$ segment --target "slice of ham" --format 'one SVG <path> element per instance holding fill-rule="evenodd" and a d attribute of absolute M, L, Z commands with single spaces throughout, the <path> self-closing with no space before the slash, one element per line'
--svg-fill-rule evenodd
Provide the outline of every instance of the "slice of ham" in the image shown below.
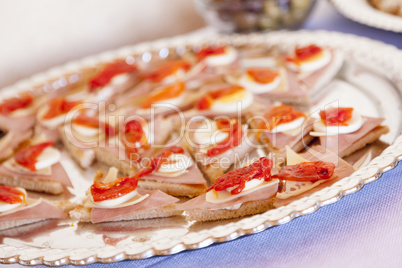
<path fill-rule="evenodd" d="M 332 179 L 325 181 L 314 188 L 299 195 L 291 197 L 284 199 L 280 199 L 278 197 L 274 204 L 275 207 L 283 206 L 300 199 L 304 197 L 308 197 L 314 193 L 332 185 L 336 182 L 350 175 L 355 171 L 353 167 L 345 161 L 340 158 L 334 153 L 327 149 L 321 146 L 314 146 L 310 148 L 304 153 L 300 155 L 309 161 L 318 161 L 331 162 L 335 164 L 335 168 L 334 172 L 335 176 L 334 175 Z"/>
<path fill-rule="evenodd" d="M 15 220 L 40 219 L 63 219 L 67 218 L 67 215 L 59 209 L 44 201 L 40 201 L 37 205 L 23 209 L 21 209 L 13 213 L 9 213 L 5 215 L 0 215 L 0 222 L 10 221 Z"/>
<path fill-rule="evenodd" d="M 309 75 L 300 81 L 309 89 L 310 94 L 314 93 L 321 88 L 326 84 L 333 79 L 333 78 L 337 73 L 341 67 L 343 62 L 343 57 L 339 51 L 330 50 L 331 58 L 330 62 L 325 66 L 317 71 L 313 72 Z"/>
<path fill-rule="evenodd" d="M 276 195 L 278 188 L 278 180 L 277 182 L 268 187 L 255 191 L 251 193 L 229 201 L 221 203 L 216 204 L 214 203 L 210 203 L 206 201 L 206 193 L 203 194 L 184 203 L 176 205 L 176 209 L 181 210 L 205 209 L 222 209 L 229 208 L 235 205 L 251 201 L 254 201 L 268 199 Z"/>
<path fill-rule="evenodd" d="M 330 150 L 336 153 L 337 151 L 341 156 L 341 152 L 342 152 L 355 142 L 371 131 L 375 128 L 381 125 L 384 120 L 383 118 L 362 117 L 365 121 L 360 129 L 352 133 L 335 135 L 331 136 L 326 136 L 320 137 L 321 146 L 325 147 Z"/>
<path fill-rule="evenodd" d="M 151 173 L 151 174 L 140 179 L 143 180 L 149 180 L 167 183 L 182 184 L 188 184 L 195 185 L 199 184 L 203 185 L 207 184 L 201 172 L 198 168 L 196 163 L 193 163 L 193 165 L 187 169 L 187 172 L 177 177 L 165 177 L 156 175 Z M 185 154 L 186 155 L 191 158 L 190 154 L 186 151 Z"/>
<path fill-rule="evenodd" d="M 308 98 L 309 94 L 305 87 L 299 83 L 297 77 L 297 73 L 289 69 L 286 69 L 285 73 L 287 81 L 287 90 L 283 92 L 269 92 L 258 95 L 259 96 L 270 99 L 280 99 L 284 101 L 285 103 L 286 99 L 304 99 Z"/>
<path fill-rule="evenodd" d="M 280 151 L 284 151 L 286 145 L 292 148 L 298 143 L 300 142 L 302 138 L 308 135 L 313 129 L 313 120 L 314 119 L 310 118 L 302 125 L 304 131 L 300 131 L 300 133 L 294 136 L 283 134 L 285 133 L 278 132 L 280 133 L 274 133 L 264 132 L 260 135 L 264 135 L 269 141 L 270 145 Z M 309 144 L 305 144 L 306 147 Z"/>
<path fill-rule="evenodd" d="M 17 172 L 13 170 L 10 170 L 3 165 L 0 166 L 0 176 L 9 177 L 13 178 L 18 181 L 18 178 L 29 180 L 38 181 L 38 182 L 43 181 L 51 181 L 58 182 L 67 187 L 73 187 L 71 182 L 65 170 L 61 164 L 57 163 L 51 167 L 51 175 L 47 175 L 27 173 Z"/>
<path fill-rule="evenodd" d="M 51 141 L 58 142 L 60 138 L 60 132 L 58 128 L 51 129 L 45 127 L 40 124 L 37 124 L 35 127 L 35 132 L 34 136 L 47 141 Z"/>
<path fill-rule="evenodd" d="M 15 117 L 10 116 L 0 115 L 0 129 L 3 129 L 9 131 L 25 131 L 31 129 L 35 124 L 36 120 L 36 116 L 37 115 L 33 114 L 31 115 Z"/>
<path fill-rule="evenodd" d="M 18 148 L 21 143 L 27 140 L 31 137 L 33 133 L 32 129 L 27 129 L 29 130 L 15 132 L 17 131 L 11 131 L 5 135 L 12 135 L 11 136 L 10 140 L 9 140 L 0 146 L 0 159 L 3 159 L 9 156 L 14 150 Z M 7 139 L 8 138 L 4 135 L 3 139 Z"/>
<path fill-rule="evenodd" d="M 126 207 L 109 209 L 105 208 L 92 208 L 91 213 L 91 222 L 94 223 L 106 222 L 118 218 L 130 215 L 135 215 L 136 213 L 165 207 L 171 204 L 175 203 L 180 200 L 162 192 L 158 190 L 147 190 L 138 188 L 137 192 L 142 195 L 149 194 L 149 196 L 139 203 Z"/>

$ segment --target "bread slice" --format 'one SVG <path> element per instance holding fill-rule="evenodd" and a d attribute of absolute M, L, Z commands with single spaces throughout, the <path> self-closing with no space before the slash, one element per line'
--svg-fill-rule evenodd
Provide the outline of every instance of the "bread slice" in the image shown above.
<path fill-rule="evenodd" d="M 358 140 L 350 145 L 348 148 L 343 151 L 338 153 L 339 157 L 343 158 L 350 155 L 358 150 L 363 148 L 368 144 L 372 143 L 379 139 L 381 135 L 385 134 L 389 132 L 389 128 L 386 126 L 378 126 Z"/>
<path fill-rule="evenodd" d="M 56 195 L 60 194 L 64 192 L 64 187 L 61 182 L 53 181 L 36 181 L 24 178 L 18 177 L 17 175 L 14 177 L 10 177 L 0 176 L 0 184 L 5 185 L 16 187 L 21 187 L 25 189 L 37 192 L 43 192 Z"/>
<path fill-rule="evenodd" d="M 176 196 L 189 197 L 191 198 L 200 195 L 204 193 L 206 189 L 206 185 L 194 184 L 195 185 L 189 184 L 168 183 L 148 180 L 142 180 L 140 179 L 138 183 L 138 187 L 141 188 L 149 190 L 160 190 L 170 195 Z"/>
<path fill-rule="evenodd" d="M 274 208 L 273 204 L 275 203 L 276 197 L 272 197 L 264 200 L 259 200 L 246 202 L 242 204 L 240 208 L 235 210 L 225 209 L 219 209 L 215 210 L 207 209 L 200 209 L 186 210 L 186 216 L 189 221 L 195 220 L 196 221 L 214 221 L 219 220 L 236 218 L 261 213 Z"/>
<path fill-rule="evenodd" d="M 0 230 L 4 230 L 20 226 L 34 223 L 42 221 L 47 220 L 46 218 L 40 219 L 36 218 L 38 219 L 25 219 L 15 220 L 0 222 Z"/>
<path fill-rule="evenodd" d="M 84 149 L 76 147 L 69 141 L 64 130 L 64 127 L 60 127 L 60 137 L 65 149 L 66 149 L 69 154 L 73 159 L 75 161 L 83 168 L 85 169 L 92 165 L 92 164 L 95 160 L 95 153 L 93 149 Z"/>
<path fill-rule="evenodd" d="M 165 217 L 178 216 L 182 214 L 182 211 L 175 210 L 175 204 L 171 204 L 161 208 L 146 210 L 134 213 L 132 215 L 128 215 L 110 220 L 111 221 L 119 221 L 136 220 L 156 218 Z M 87 208 L 79 205 L 69 213 L 70 217 L 75 220 L 82 222 L 91 222 L 91 208 Z"/>

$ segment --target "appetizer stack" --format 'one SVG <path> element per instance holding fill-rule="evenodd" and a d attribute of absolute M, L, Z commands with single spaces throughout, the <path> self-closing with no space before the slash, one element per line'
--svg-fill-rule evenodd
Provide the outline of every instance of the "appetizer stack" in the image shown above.
<path fill-rule="evenodd" d="M 312 98 L 330 82 L 342 66 L 343 56 L 340 51 L 309 44 L 285 53 L 260 47 L 209 46 L 195 49 L 178 56 L 170 56 L 163 60 L 133 62 L 121 60 L 103 64 L 83 75 L 86 79 L 75 87 L 69 86 L 41 96 L 31 91 L 0 100 L 0 125 L 3 135 L 0 141 L 2 162 L 0 169 L 0 230 L 47 219 L 60 219 L 68 217 L 78 221 L 95 223 L 167 217 L 184 214 L 189 220 L 204 221 L 227 219 L 260 213 L 291 202 L 329 185 L 353 173 L 355 169 L 342 159 L 376 140 L 388 131 L 381 118 L 373 118 L 362 115 L 354 107 L 329 107 L 316 113 L 310 113 Z M 44 199 L 30 200 L 25 190 L 68 196 L 74 187 L 60 160 L 65 152 L 76 162 L 77 168 L 88 169 L 96 162 L 98 166 L 102 165 L 107 172 L 97 171 L 85 196 L 72 204 L 48 202 Z"/>

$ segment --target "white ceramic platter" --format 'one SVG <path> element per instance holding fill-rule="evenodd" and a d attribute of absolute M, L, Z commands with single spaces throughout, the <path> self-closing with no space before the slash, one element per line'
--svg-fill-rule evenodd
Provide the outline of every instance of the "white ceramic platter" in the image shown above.
<path fill-rule="evenodd" d="M 167 255 L 185 250 L 202 248 L 217 243 L 232 240 L 244 235 L 258 233 L 270 227 L 288 222 L 295 218 L 315 211 L 322 206 L 337 202 L 344 196 L 360 190 L 364 185 L 381 177 L 382 173 L 394 168 L 402 157 L 401 115 L 402 69 L 402 52 L 392 46 L 364 38 L 332 32 L 310 32 L 306 31 L 292 32 L 283 31 L 265 34 L 222 36 L 207 39 L 197 36 L 186 36 L 146 43 L 109 52 L 59 67 L 20 82 L 13 86 L 2 91 L 3 95 L 16 90 L 24 90 L 39 86 L 43 91 L 53 90 L 79 80 L 79 74 L 81 68 L 117 58 L 129 58 L 146 61 L 153 57 L 165 58 L 169 53 L 179 53 L 204 43 L 218 43 L 222 44 L 276 47 L 283 49 L 312 43 L 340 50 L 348 57 L 340 72 L 327 88 L 326 94 L 322 96 L 321 103 L 336 100 L 342 104 L 358 106 L 364 114 L 386 118 L 385 124 L 390 127 L 391 132 L 381 138 L 382 142 L 392 144 L 368 164 L 350 176 L 309 196 L 282 207 L 255 216 L 232 220 L 204 224 L 185 221 L 184 217 L 98 224 L 79 224 L 68 220 L 61 222 L 44 222 L 0 232 L 0 262 L 7 263 L 59 265 L 68 264 L 87 264 L 95 262 L 114 262 L 127 259 L 142 259 L 157 255 Z M 83 172 L 65 155 L 62 163 L 72 179 L 75 188 L 85 189 L 91 180 L 90 172 Z"/>
<path fill-rule="evenodd" d="M 375 8 L 366 0 L 331 0 L 331 1 L 337 10 L 346 17 L 357 22 L 380 29 L 397 32 L 402 32 L 402 17 L 386 13 Z"/>

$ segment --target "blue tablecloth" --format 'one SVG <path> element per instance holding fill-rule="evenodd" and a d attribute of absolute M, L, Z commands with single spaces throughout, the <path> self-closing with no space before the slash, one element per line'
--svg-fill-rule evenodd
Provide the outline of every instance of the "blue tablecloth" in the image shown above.
<path fill-rule="evenodd" d="M 135 261 L 126 261 L 107 265 L 109 267 L 119 267 L 130 266 L 145 267 L 149 266 L 158 267 L 248 267 L 385 267 L 395 267 L 402 266 L 401 250 L 402 242 L 402 214 L 399 210 L 402 206 L 401 192 L 402 188 L 402 164 L 399 164 L 395 169 L 385 174 L 377 181 L 367 185 L 357 193 L 345 197 L 335 204 L 324 207 L 309 215 L 298 218 L 286 224 L 269 229 L 258 234 L 248 236 L 226 243 L 213 245 L 203 249 L 184 252 L 175 255 L 158 257 Z M 339 31 L 363 36 L 384 41 L 402 48 L 402 35 L 368 27 L 349 20 L 340 15 L 325 1 L 321 0 L 305 25 L 305 29 L 321 29 Z M 107 264 L 93 264 L 92 267 L 101 267 Z"/>

